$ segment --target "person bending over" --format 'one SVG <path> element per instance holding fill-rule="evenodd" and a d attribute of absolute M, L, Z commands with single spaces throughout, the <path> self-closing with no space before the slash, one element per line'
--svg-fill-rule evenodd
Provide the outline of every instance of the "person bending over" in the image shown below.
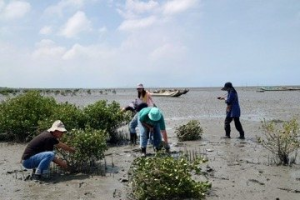
<path fill-rule="evenodd" d="M 139 117 L 138 124 L 140 132 L 140 145 L 143 155 L 146 155 L 146 150 L 148 139 L 150 134 L 153 134 L 153 145 L 156 150 L 160 150 L 162 139 L 161 135 L 162 135 L 165 143 L 165 147 L 167 152 L 171 149 L 168 143 L 168 139 L 166 129 L 164 117 L 160 110 L 156 107 L 146 107 L 148 108 L 143 108 L 139 113 Z"/>

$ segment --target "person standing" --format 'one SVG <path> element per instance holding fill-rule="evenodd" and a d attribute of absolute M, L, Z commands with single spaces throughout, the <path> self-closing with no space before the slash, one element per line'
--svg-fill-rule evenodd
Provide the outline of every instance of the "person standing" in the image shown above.
<path fill-rule="evenodd" d="M 143 84 L 138 84 L 137 88 L 138 94 L 138 99 L 142 100 L 145 104 L 146 102 L 149 107 L 154 107 L 152 106 L 156 107 L 155 103 L 154 103 L 151 95 L 150 92 L 146 91 L 144 88 Z"/>
<path fill-rule="evenodd" d="M 160 150 L 162 139 L 161 135 L 162 135 L 165 143 L 165 147 L 167 152 L 171 149 L 168 143 L 168 138 L 166 130 L 165 122 L 164 117 L 160 110 L 158 108 L 154 107 L 146 107 L 148 108 L 143 108 L 139 113 L 138 124 L 140 132 L 140 145 L 142 153 L 145 157 L 146 153 L 146 149 L 148 140 L 150 134 L 153 134 L 153 145 L 156 150 Z"/>
<path fill-rule="evenodd" d="M 234 119 L 234 123 L 236 128 L 239 133 L 240 134 L 239 139 L 245 139 L 243 127 L 242 126 L 239 118 L 241 113 L 240 108 L 238 97 L 238 93 L 237 92 L 233 86 L 231 82 L 226 82 L 224 86 L 224 87 L 220 90 L 227 91 L 227 96 L 226 98 L 222 97 L 218 97 L 219 100 L 225 100 L 225 102 L 227 105 L 226 110 L 225 127 L 225 131 L 226 135 L 225 136 L 226 138 L 230 138 L 230 134 L 231 130 L 230 124 Z"/>
<path fill-rule="evenodd" d="M 54 150 L 54 146 L 60 148 L 69 152 L 74 153 L 75 149 L 59 141 L 59 140 L 67 131 L 64 125 L 60 120 L 56 120 L 53 124 L 51 128 L 41 133 L 37 136 L 31 140 L 25 149 L 22 158 L 22 164 L 24 168 L 31 169 L 35 169 L 35 173 L 34 173 L 32 178 L 36 180 L 41 179 L 42 175 L 45 175 L 49 173 L 49 166 L 52 161 L 64 169 L 68 169 L 67 163 L 61 159 L 55 156 Z"/>

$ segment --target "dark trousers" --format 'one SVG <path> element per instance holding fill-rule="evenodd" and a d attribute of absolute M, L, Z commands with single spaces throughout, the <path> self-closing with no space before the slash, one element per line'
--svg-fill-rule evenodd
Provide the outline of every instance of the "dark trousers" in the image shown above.
<path fill-rule="evenodd" d="M 244 137 L 244 132 L 242 126 L 240 122 L 239 117 L 226 117 L 225 120 L 225 128 L 226 136 L 230 137 L 230 135 L 231 129 L 230 124 L 232 121 L 233 119 L 234 121 L 234 123 L 237 130 L 240 134 L 241 137 Z"/>

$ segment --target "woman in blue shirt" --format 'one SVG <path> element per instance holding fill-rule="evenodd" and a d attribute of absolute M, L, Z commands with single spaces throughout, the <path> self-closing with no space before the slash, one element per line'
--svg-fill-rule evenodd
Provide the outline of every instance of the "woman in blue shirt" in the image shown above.
<path fill-rule="evenodd" d="M 244 131 L 241 124 L 239 119 L 240 117 L 240 108 L 239 104 L 237 91 L 236 91 L 231 82 L 227 82 L 222 89 L 223 90 L 228 92 L 227 94 L 227 98 L 222 97 L 218 97 L 218 99 L 223 100 L 225 100 L 225 102 L 227 105 L 226 110 L 225 127 L 226 137 L 229 138 L 230 138 L 230 134 L 231 130 L 230 124 L 234 119 L 234 123 L 236 128 L 240 134 L 239 140 L 240 139 L 245 139 L 244 135 Z"/>

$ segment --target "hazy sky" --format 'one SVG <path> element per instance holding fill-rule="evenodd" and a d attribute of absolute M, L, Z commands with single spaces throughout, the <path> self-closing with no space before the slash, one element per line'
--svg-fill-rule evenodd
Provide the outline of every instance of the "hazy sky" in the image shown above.
<path fill-rule="evenodd" d="M 300 85 L 300 0 L 294 0 L 50 0 L 0 0 L 0 87 L 28 87 L 91 88 L 134 87 L 139 83 L 144 83 L 145 87 L 192 87 L 223 86 L 226 81 L 232 81 L 235 86 L 292 85 Z"/>

